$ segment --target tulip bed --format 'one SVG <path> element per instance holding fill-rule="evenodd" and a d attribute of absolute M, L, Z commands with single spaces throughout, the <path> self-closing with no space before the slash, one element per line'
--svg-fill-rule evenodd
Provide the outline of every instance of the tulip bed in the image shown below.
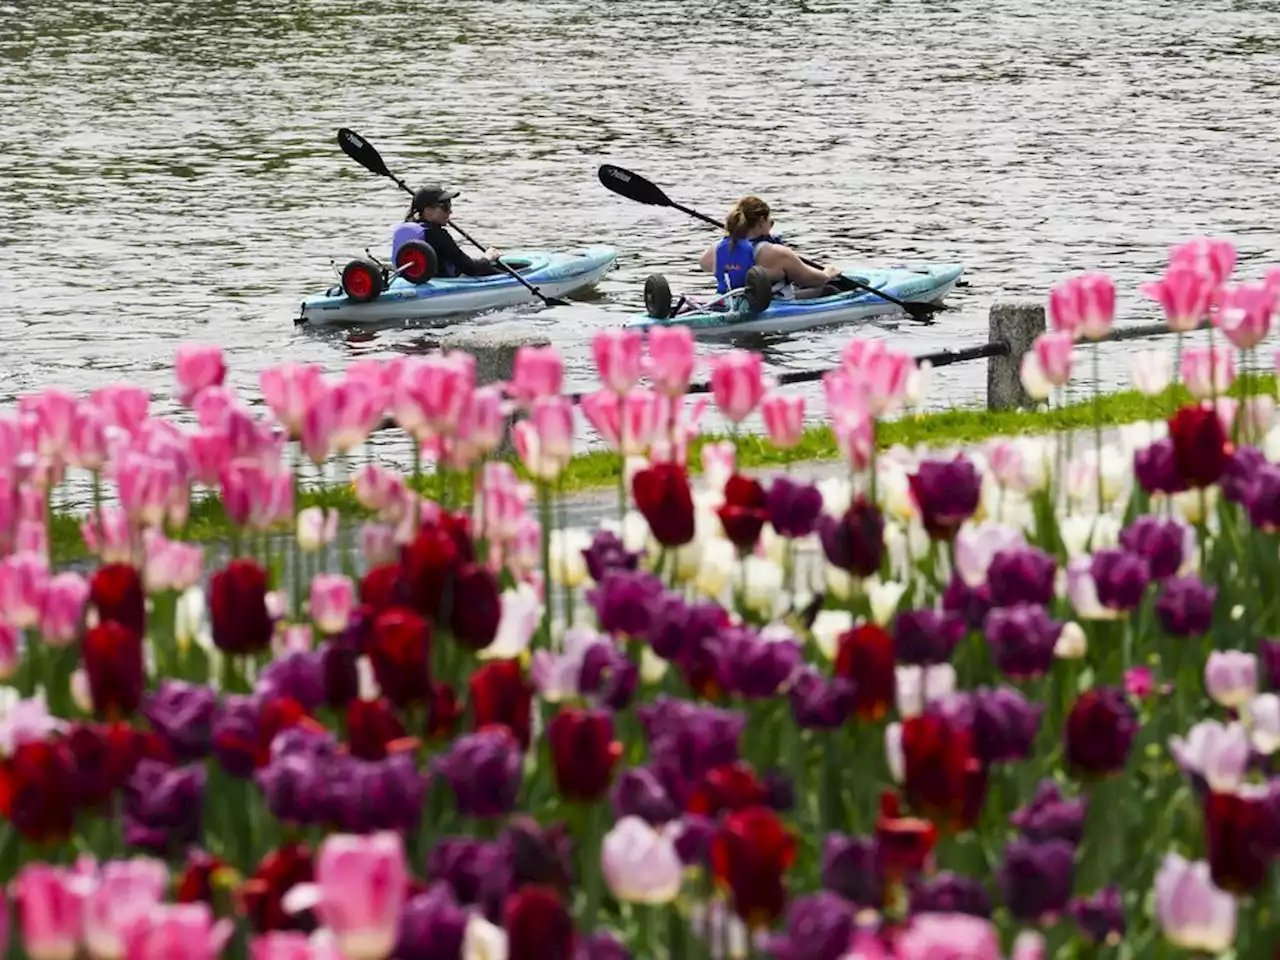
<path fill-rule="evenodd" d="M 511 384 L 477 388 L 465 353 L 356 365 L 332 383 L 313 368 L 286 363 L 261 375 L 269 418 L 257 418 L 227 387 L 219 349 L 182 347 L 174 369 L 195 427 L 148 416 L 148 393 L 123 384 L 80 398 L 53 389 L 24 399 L 0 424 L 0 858 L 10 955 L 42 960 L 249 957 L 429 960 L 758 957 L 805 960 L 1273 954 L 1280 921 L 1280 780 L 1271 776 L 1280 739 L 1280 628 L 1280 473 L 1273 392 L 1227 397 L 1237 361 L 1247 370 L 1280 307 L 1280 272 L 1234 285 L 1232 245 L 1202 238 L 1175 249 L 1166 275 L 1144 288 L 1181 332 L 1209 317 L 1229 344 L 1136 358 L 1135 385 L 1159 398 L 1174 372 L 1195 399 L 1092 447 L 1076 437 L 1003 439 L 945 461 L 904 446 L 879 451 L 880 422 L 920 390 L 912 360 L 875 341 L 853 340 L 823 384 L 831 427 L 850 474 L 815 485 L 786 473 L 765 484 L 740 473 L 733 441 L 703 445 L 696 484 L 685 463 L 700 409 L 683 395 L 695 368 L 694 342 L 682 328 L 603 332 L 593 343 L 602 384 L 580 410 L 624 462 L 616 522 L 570 530 L 560 522 L 563 473 L 574 453 L 575 415 L 554 350 L 522 351 Z M 1076 350 L 1112 325 L 1116 289 L 1104 275 L 1069 278 L 1049 296 L 1052 326 L 1023 366 L 1027 389 L 1045 397 L 1068 383 Z M 769 388 L 758 355 L 733 350 L 712 362 L 712 403 L 735 425 L 758 409 L 774 446 L 791 450 L 802 438 L 803 401 Z M 99 565 L 86 575 L 52 567 L 51 495 L 72 470 L 91 476 L 96 505 L 80 532 Z M 215 492 L 232 527 L 230 560 L 211 570 L 187 526 L 192 490 Z M 406 477 L 361 457 L 363 441 L 387 413 L 413 439 L 416 467 Z M 302 479 L 324 468 L 350 478 L 362 515 L 297 505 Z M 527 411 L 513 438 L 529 483 L 493 457 L 511 404 Z"/>

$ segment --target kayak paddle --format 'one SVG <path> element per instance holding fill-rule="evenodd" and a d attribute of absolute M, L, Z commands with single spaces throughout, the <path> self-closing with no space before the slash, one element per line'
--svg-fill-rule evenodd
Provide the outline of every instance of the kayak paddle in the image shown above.
<path fill-rule="evenodd" d="M 598 176 L 603 186 L 616 194 L 646 205 L 669 207 L 724 230 L 724 223 L 670 199 L 660 187 L 638 174 L 611 164 L 602 164 L 598 170 Z M 931 314 L 939 308 L 935 305 L 905 302 L 852 278 L 842 275 L 840 279 L 856 289 L 862 289 L 900 307 L 916 320 L 929 321 Z M 821 264 L 800 256 L 801 261 L 811 267 L 822 269 Z"/>
<path fill-rule="evenodd" d="M 337 135 L 339 146 L 350 157 L 375 175 L 387 177 L 392 180 L 406 192 L 412 195 L 415 191 L 388 169 L 380 154 L 367 140 L 348 128 L 340 128 Z M 508 265 L 500 260 L 495 264 L 549 306 L 573 306 L 569 301 L 544 295 L 537 287 L 533 286 Z M 450 219 L 447 224 L 452 227 L 465 239 L 483 252 L 486 248 Z"/>

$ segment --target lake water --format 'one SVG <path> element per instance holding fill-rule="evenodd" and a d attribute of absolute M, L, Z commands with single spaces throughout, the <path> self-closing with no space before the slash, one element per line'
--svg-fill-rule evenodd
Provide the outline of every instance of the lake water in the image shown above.
<path fill-rule="evenodd" d="M 234 384 L 256 398 L 258 371 L 282 360 L 316 361 L 335 371 L 354 356 L 390 356 L 419 344 L 423 330 L 384 332 L 365 342 L 293 326 L 300 299 L 333 283 L 329 262 L 384 248 L 407 203 L 393 183 L 364 172 L 336 148 L 335 129 L 348 125 L 366 136 L 410 184 L 440 179 L 463 187 L 454 217 L 484 243 L 501 247 L 614 243 L 625 252 L 588 306 L 502 311 L 460 322 L 546 334 L 565 351 L 574 388 L 590 382 L 589 336 L 641 308 L 643 277 L 663 271 L 678 289 L 709 290 L 694 261 L 716 232 L 671 210 L 639 206 L 605 191 L 594 176 L 599 162 L 619 163 L 661 184 L 674 199 L 719 217 L 739 195 L 755 191 L 773 203 L 780 232 L 810 257 L 854 264 L 927 260 L 964 261 L 971 286 L 955 292 L 938 325 L 866 330 L 914 353 L 984 341 L 990 303 L 1011 296 L 1043 297 L 1056 278 L 1087 267 L 1112 271 L 1120 285 L 1123 322 L 1155 319 L 1135 285 L 1162 270 L 1169 245 L 1205 232 L 1234 238 L 1246 277 L 1280 257 L 1280 1 L 1085 0 L 1054 6 L 1030 0 L 704 0 L 345 3 L 341 0 L 67 1 L 51 5 L 0 0 L 0 402 L 47 384 L 85 390 L 123 377 L 155 388 L 158 410 L 173 410 L 170 357 L 183 340 L 218 342 L 228 352 Z M 851 332 L 847 329 L 802 334 L 767 345 L 773 372 L 829 366 Z M 931 405 L 980 403 L 986 379 L 982 362 L 939 370 Z M 1129 344 L 1107 347 L 1103 378 L 1120 385 Z"/>

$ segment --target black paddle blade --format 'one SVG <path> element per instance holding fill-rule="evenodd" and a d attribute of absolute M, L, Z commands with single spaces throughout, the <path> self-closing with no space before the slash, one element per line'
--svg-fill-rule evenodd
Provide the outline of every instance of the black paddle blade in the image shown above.
<path fill-rule="evenodd" d="M 392 176 L 377 150 L 362 137 L 348 128 L 340 128 L 337 135 L 338 144 L 346 154 L 371 172 L 380 176 Z"/>
<path fill-rule="evenodd" d="M 602 184 L 611 191 L 639 203 L 658 206 L 673 206 L 672 202 L 659 187 L 639 175 L 625 169 L 609 164 L 602 164 L 598 169 L 598 176 Z"/>

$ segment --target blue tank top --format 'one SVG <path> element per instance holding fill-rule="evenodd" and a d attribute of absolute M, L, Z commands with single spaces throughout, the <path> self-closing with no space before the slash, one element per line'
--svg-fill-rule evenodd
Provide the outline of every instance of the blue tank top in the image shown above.
<path fill-rule="evenodd" d="M 755 263 L 756 241 L 733 239 L 726 236 L 717 246 L 715 252 L 715 275 L 717 283 L 717 292 L 722 294 L 743 287 L 746 281 L 746 274 Z"/>

